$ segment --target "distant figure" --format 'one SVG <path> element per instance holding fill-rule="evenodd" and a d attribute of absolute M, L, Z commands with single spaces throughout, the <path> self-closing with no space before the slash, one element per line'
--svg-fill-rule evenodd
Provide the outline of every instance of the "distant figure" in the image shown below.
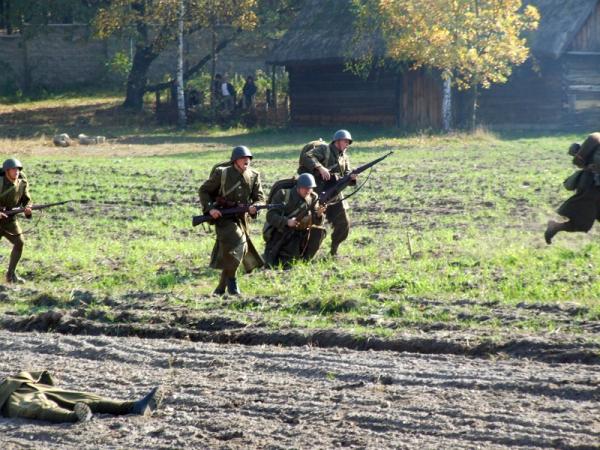
<path fill-rule="evenodd" d="M 271 89 L 266 89 L 265 94 L 265 98 L 267 107 L 269 107 L 269 108 L 273 106 L 273 98 Z"/>
<path fill-rule="evenodd" d="M 38 372 L 21 372 L 14 376 L 5 378 L 0 385 L 0 412 L 4 417 L 42 420 L 56 423 L 86 421 L 90 420 L 93 413 L 100 413 L 118 415 L 134 414 L 141 415 L 150 415 L 157 407 L 159 402 L 156 397 L 158 388 L 154 388 L 140 400 L 132 401 L 111 400 L 92 393 L 66 390 L 57 387 L 55 381 L 49 372 L 45 371 Z"/>
<path fill-rule="evenodd" d="M 228 78 L 225 74 L 222 79 L 221 88 L 221 93 L 222 105 L 226 112 L 231 112 L 234 110 L 235 102 L 235 97 L 236 95 L 235 90 L 232 84 L 228 82 Z"/>
<path fill-rule="evenodd" d="M 558 214 L 570 220 L 563 222 L 549 221 L 544 236 L 547 244 L 551 244 L 554 236 L 560 231 L 573 232 L 588 232 L 592 227 L 595 220 L 600 220 L 600 132 L 590 134 L 582 144 L 575 143 L 571 145 L 568 152 L 573 158 L 573 163 L 580 169 L 565 180 L 564 185 L 567 190 L 576 191 L 574 195 L 565 201 L 557 210 Z"/>
<path fill-rule="evenodd" d="M 12 209 L 18 207 L 25 207 L 24 213 L 26 218 L 31 218 L 32 214 L 32 202 L 28 187 L 28 182 L 22 171 L 23 167 L 20 161 L 13 158 L 4 161 L 0 173 L 3 177 L 0 181 L 0 209 Z M 0 235 L 6 238 L 13 246 L 10 257 L 6 278 L 6 283 L 24 283 L 23 279 L 17 275 L 16 268 L 22 254 L 24 246 L 23 232 L 16 216 L 8 216 L 0 211 Z"/>
<path fill-rule="evenodd" d="M 194 109 L 200 107 L 204 101 L 204 97 L 203 93 L 196 89 L 189 89 L 185 94 L 186 104 L 186 108 L 190 109 Z"/>
<path fill-rule="evenodd" d="M 254 102 L 254 98 L 256 94 L 257 90 L 254 80 L 253 76 L 248 76 L 245 83 L 243 87 L 243 100 L 244 104 L 243 105 L 244 109 L 252 109 Z"/>

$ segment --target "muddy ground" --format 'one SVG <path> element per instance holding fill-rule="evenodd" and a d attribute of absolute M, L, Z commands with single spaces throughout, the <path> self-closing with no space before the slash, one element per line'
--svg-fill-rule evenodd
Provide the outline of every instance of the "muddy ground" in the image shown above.
<path fill-rule="evenodd" d="M 47 368 L 59 377 L 61 385 L 122 398 L 138 397 L 157 383 L 163 387 L 166 396 L 159 412 L 152 418 L 95 416 L 89 424 L 55 425 L 0 418 L 0 447 L 4 449 L 46 448 L 204 448 L 236 449 L 341 448 L 596 448 L 600 440 L 600 371 L 597 364 L 551 363 L 523 358 L 476 358 L 445 354 L 435 355 L 381 351 L 360 351 L 338 348 L 255 346 L 194 342 L 183 339 L 142 339 L 135 337 L 80 336 L 55 333 L 16 333 L 0 330 L 0 378 L 22 369 Z"/>

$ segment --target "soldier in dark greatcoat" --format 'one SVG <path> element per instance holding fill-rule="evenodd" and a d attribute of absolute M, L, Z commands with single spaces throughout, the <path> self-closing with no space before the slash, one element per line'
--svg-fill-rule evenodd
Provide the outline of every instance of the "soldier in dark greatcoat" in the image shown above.
<path fill-rule="evenodd" d="M 588 232 L 596 220 L 600 220 L 600 150 L 600 133 L 593 133 L 580 145 L 576 143 L 571 145 L 568 153 L 573 156 L 573 163 L 580 169 L 565 180 L 564 186 L 569 190 L 574 190 L 575 194 L 564 202 L 557 211 L 560 215 L 567 218 L 566 222 L 549 221 L 544 236 L 547 244 L 551 244 L 553 238 L 559 231 L 574 232 Z"/>

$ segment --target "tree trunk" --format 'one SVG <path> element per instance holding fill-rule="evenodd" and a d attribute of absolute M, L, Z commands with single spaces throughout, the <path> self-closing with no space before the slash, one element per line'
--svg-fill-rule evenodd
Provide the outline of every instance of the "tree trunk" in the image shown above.
<path fill-rule="evenodd" d="M 126 91 L 126 98 L 123 104 L 123 107 L 132 109 L 136 111 L 141 111 L 143 107 L 143 98 L 146 91 L 147 79 L 149 69 L 152 62 L 156 59 L 158 55 L 152 51 L 151 47 L 136 46 L 131 70 L 128 76 Z"/>
<path fill-rule="evenodd" d="M 183 0 L 180 0 L 180 12 L 178 24 L 178 53 L 177 76 L 177 95 L 178 117 L 178 126 L 182 129 L 186 127 L 186 122 L 187 122 L 185 105 L 183 73 L 184 71 L 183 60 L 184 42 L 183 38 L 184 30 L 184 21 L 185 9 Z"/>
<path fill-rule="evenodd" d="M 471 89 L 471 97 L 470 99 L 471 101 L 469 118 L 468 127 L 471 132 L 475 129 L 477 121 L 478 96 L 478 86 L 476 83 Z"/>
<path fill-rule="evenodd" d="M 451 81 L 450 77 L 445 77 L 443 80 L 443 88 L 442 111 L 442 123 L 443 131 L 447 133 L 451 131 L 452 127 L 452 104 L 451 85 Z"/>

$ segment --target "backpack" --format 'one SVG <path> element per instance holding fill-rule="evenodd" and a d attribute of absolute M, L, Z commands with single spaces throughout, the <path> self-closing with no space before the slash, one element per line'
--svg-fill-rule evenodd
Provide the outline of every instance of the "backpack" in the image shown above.
<path fill-rule="evenodd" d="M 290 189 L 294 187 L 298 178 L 299 177 L 295 176 L 291 178 L 281 179 L 277 181 L 272 185 L 267 198 L 267 204 L 271 204 L 275 195 L 279 190 L 286 189 Z M 289 196 L 287 196 L 285 201 L 289 200 Z"/>
<path fill-rule="evenodd" d="M 574 156 L 573 163 L 577 166 L 582 168 L 586 166 L 591 163 L 595 159 L 594 156 L 600 145 L 600 133 L 591 133 L 585 140 L 581 145 L 578 151 Z"/>
<path fill-rule="evenodd" d="M 289 200 L 291 193 L 291 189 L 296 185 L 297 175 L 291 178 L 281 179 L 277 181 L 272 185 L 267 198 L 267 204 L 271 204 L 276 193 L 283 189 L 285 192 L 285 198 L 284 202 L 287 203 Z M 274 230 L 269 222 L 265 221 L 263 228 L 263 238 L 266 243 L 271 239 L 272 234 Z"/>
<path fill-rule="evenodd" d="M 298 172 L 301 173 L 312 173 L 303 166 L 303 159 L 306 153 L 320 146 L 326 146 L 325 157 L 326 162 L 329 158 L 329 146 L 321 137 L 317 140 L 311 141 L 305 145 L 302 149 L 300 153 L 299 160 L 299 166 L 300 168 Z"/>

